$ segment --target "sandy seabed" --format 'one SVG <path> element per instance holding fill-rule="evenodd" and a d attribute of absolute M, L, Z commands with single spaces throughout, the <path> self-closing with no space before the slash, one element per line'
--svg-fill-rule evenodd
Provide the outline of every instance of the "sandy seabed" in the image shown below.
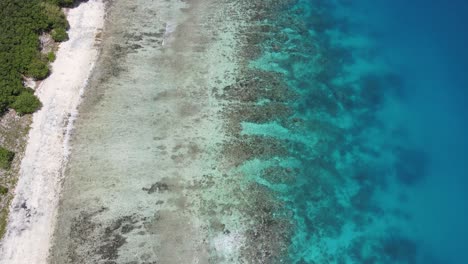
<path fill-rule="evenodd" d="M 52 65 L 52 74 L 35 90 L 44 107 L 34 114 L 25 155 L 21 165 L 20 174 L 11 207 L 7 232 L 0 246 L 0 263 L 31 264 L 46 263 L 49 251 L 51 238 L 54 228 L 63 172 L 68 156 L 68 141 L 73 122 L 77 114 L 77 107 L 99 52 L 99 41 L 98 34 L 103 28 L 105 10 L 103 0 L 91 0 L 69 10 L 67 15 L 70 25 L 69 40 L 61 44 L 57 54 L 57 59 Z"/>

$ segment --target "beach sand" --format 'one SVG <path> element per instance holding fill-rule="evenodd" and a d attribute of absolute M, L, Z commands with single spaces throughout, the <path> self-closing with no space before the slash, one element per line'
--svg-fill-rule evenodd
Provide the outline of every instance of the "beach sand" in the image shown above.
<path fill-rule="evenodd" d="M 100 0 L 90 0 L 68 11 L 67 17 L 70 24 L 69 40 L 61 44 L 57 53 L 57 59 L 52 65 L 52 74 L 40 84 L 36 91 L 36 95 L 40 98 L 43 107 L 33 115 L 33 120 L 24 157 L 21 164 L 20 174 L 15 193 L 10 209 L 9 221 L 6 234 L 1 244 L 0 255 L 0 263 L 17 264 L 46 263 L 55 220 L 64 169 L 69 151 L 67 143 L 71 132 L 73 122 L 77 114 L 77 107 L 99 52 L 99 32 L 103 29 L 104 19 L 104 3 Z"/>

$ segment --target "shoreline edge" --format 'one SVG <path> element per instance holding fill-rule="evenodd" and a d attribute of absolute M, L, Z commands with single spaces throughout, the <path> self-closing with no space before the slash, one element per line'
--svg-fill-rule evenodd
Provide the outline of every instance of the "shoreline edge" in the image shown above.
<path fill-rule="evenodd" d="M 73 122 L 78 115 L 77 110 L 88 81 L 98 57 L 100 48 L 98 35 L 104 27 L 105 7 L 103 0 L 90 0 L 68 11 L 67 18 L 70 24 L 69 41 L 60 44 L 56 60 L 52 65 L 52 74 L 42 82 L 35 92 L 44 106 L 33 115 L 33 121 L 29 132 L 26 150 L 22 161 L 14 196 L 9 209 L 10 213 L 6 233 L 0 244 L 0 263 L 46 263 L 49 254 L 63 177 L 63 173 L 66 165 L 69 152 L 68 142 L 73 128 Z"/>

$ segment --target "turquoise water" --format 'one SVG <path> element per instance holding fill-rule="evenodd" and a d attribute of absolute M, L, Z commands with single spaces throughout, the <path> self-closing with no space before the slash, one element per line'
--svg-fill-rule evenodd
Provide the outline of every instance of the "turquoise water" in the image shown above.
<path fill-rule="evenodd" d="M 466 72 L 468 53 L 465 48 L 468 41 L 468 35 L 462 30 L 468 5 L 459 0 L 448 3 L 440 1 L 319 1 L 297 0 L 283 5 L 275 14 L 256 22 L 267 29 L 259 45 L 261 52 L 250 61 L 249 68 L 276 73 L 292 93 L 286 100 L 262 99 L 257 102 L 257 106 L 276 104 L 290 112 L 258 121 L 243 120 L 241 134 L 278 140 L 288 148 L 287 154 L 264 156 L 250 160 L 241 165 L 249 180 L 269 188 L 277 199 L 283 201 L 293 227 L 288 249 L 289 263 L 467 263 L 468 207 L 466 189 L 468 185 L 466 123 L 467 110 Z"/>
<path fill-rule="evenodd" d="M 118 0 L 110 4 L 100 58 L 81 108 L 72 141 L 72 151 L 62 192 L 50 263 L 344 263 L 467 263 L 467 171 L 466 76 L 468 38 L 462 30 L 468 5 L 461 2 L 424 1 L 344 0 L 217 0 L 179 1 Z"/>

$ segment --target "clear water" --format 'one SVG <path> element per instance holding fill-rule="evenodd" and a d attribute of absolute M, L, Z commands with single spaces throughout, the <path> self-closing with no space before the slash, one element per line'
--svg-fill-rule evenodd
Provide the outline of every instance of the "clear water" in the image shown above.
<path fill-rule="evenodd" d="M 282 33 L 276 33 L 263 44 L 263 54 L 250 65 L 255 68 L 282 73 L 289 87 L 300 95 L 288 103 L 302 124 L 296 127 L 289 123 L 291 118 L 267 124 L 243 123 L 243 133 L 291 140 L 288 158 L 294 160 L 295 164 L 283 164 L 300 172 L 293 184 L 273 184 L 263 178 L 253 177 L 256 181 L 274 190 L 278 198 L 284 200 L 293 214 L 294 232 L 289 249 L 290 261 L 296 263 L 463 263 L 467 261 L 468 208 L 467 131 L 467 54 L 466 47 L 468 36 L 462 28 L 466 21 L 467 4 L 463 1 L 338 1 L 295 1 L 268 23 L 281 29 Z M 247 174 L 259 175 L 251 166 L 246 166 Z"/>
<path fill-rule="evenodd" d="M 52 262 L 129 263 L 338 263 L 467 263 L 468 208 L 467 127 L 467 52 L 468 37 L 463 30 L 468 5 L 460 1 L 358 1 L 291 0 L 154 2 L 121 0 L 114 3 L 109 18 L 104 53 L 89 96 L 82 109 L 73 143 L 74 147 L 63 195 Z"/>
<path fill-rule="evenodd" d="M 428 161 L 423 172 L 424 176 L 421 182 L 411 190 L 411 197 L 407 205 L 412 217 L 412 221 L 419 229 L 418 245 L 429 251 L 439 259 L 437 263 L 463 263 L 468 261 L 466 254 L 468 248 L 467 239 L 468 206 L 467 201 L 468 176 L 467 153 L 468 141 L 465 135 L 468 130 L 467 124 L 468 108 L 465 102 L 468 97 L 466 68 L 468 53 L 465 48 L 468 41 L 468 35 L 459 27 L 466 23 L 466 15 L 468 4 L 464 1 L 454 1 L 449 3 L 442 1 L 394 1 L 390 4 L 383 0 L 361 5 L 375 15 L 371 19 L 375 32 L 382 32 L 376 38 L 380 46 L 380 51 L 402 78 L 404 82 L 401 101 L 404 105 L 406 118 L 402 122 L 401 126 L 408 131 L 408 146 L 414 146 L 426 153 Z M 431 263 L 429 259 L 424 263 Z"/>
<path fill-rule="evenodd" d="M 229 257 L 236 245 L 224 241 L 231 241 L 237 236 L 231 227 L 236 225 L 236 217 L 224 220 L 222 212 L 230 211 L 222 203 L 232 204 L 228 188 L 217 183 L 222 171 L 217 162 L 223 134 L 219 132 L 222 127 L 218 114 L 220 107 L 211 95 L 211 90 L 231 80 L 235 67 L 231 53 L 233 40 L 229 33 L 219 34 L 222 28 L 210 26 L 225 19 L 228 9 L 217 10 L 212 1 L 193 1 L 189 5 L 183 1 L 146 1 L 120 0 L 110 4 L 103 39 L 102 53 L 81 106 L 72 141 L 72 151 L 61 198 L 50 263 L 206 263 L 218 254 Z M 225 233 L 225 224 L 233 231 Z"/>

